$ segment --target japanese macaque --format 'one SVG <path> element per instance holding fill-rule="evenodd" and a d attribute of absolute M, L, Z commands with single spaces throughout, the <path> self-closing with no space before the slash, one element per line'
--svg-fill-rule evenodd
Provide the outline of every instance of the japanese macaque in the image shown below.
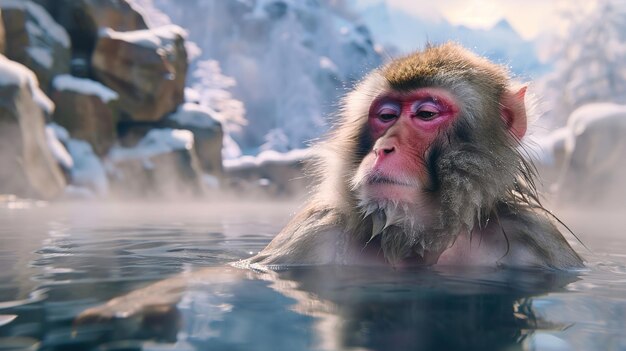
<path fill-rule="evenodd" d="M 534 168 L 522 157 L 520 141 L 528 130 L 525 102 L 526 86 L 514 87 L 505 69 L 454 44 L 450 43 L 429 48 L 395 60 L 369 74 L 343 101 L 339 123 L 326 139 L 316 146 L 316 160 L 312 168 L 319 182 L 309 203 L 261 253 L 238 264 L 263 269 L 290 265 L 361 264 L 383 261 L 395 266 L 444 264 L 449 265 L 499 265 L 564 269 L 582 266 L 582 261 L 563 237 L 540 202 L 534 186 Z"/>
<path fill-rule="evenodd" d="M 212 285 L 229 284 L 258 279 L 282 281 L 274 270 L 303 265 L 388 265 L 402 267 L 411 265 L 464 266 L 494 266 L 531 267 L 566 270 L 583 266 L 582 260 L 565 240 L 539 201 L 534 185 L 534 168 L 523 158 L 520 142 L 527 129 L 525 98 L 526 88 L 513 86 L 505 69 L 471 53 L 456 44 L 444 44 L 395 60 L 369 74 L 344 100 L 338 125 L 326 139 L 316 146 L 316 160 L 312 166 L 318 181 L 311 200 L 274 239 L 268 246 L 255 256 L 232 264 L 245 270 L 228 267 L 213 267 L 162 281 L 85 311 L 77 319 L 77 324 L 109 319 L 118 316 L 161 314 L 171 310 L 187 284 L 194 281 Z"/>

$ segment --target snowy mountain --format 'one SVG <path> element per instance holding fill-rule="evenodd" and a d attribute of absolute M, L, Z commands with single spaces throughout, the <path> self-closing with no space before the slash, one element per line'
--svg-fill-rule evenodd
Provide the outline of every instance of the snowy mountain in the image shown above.
<path fill-rule="evenodd" d="M 490 29 L 477 29 L 453 25 L 440 15 L 436 13 L 430 13 L 422 17 L 418 17 L 388 5 L 383 1 L 372 1 L 352 0 L 356 12 L 360 15 L 363 22 L 371 29 L 374 39 L 389 48 L 389 52 L 408 52 L 423 47 L 426 42 L 439 43 L 449 41 L 456 41 L 478 53 L 487 57 L 495 62 L 509 66 L 512 72 L 524 78 L 535 77 L 544 73 L 548 68 L 540 62 L 537 56 L 534 43 L 523 39 L 504 18 Z"/>

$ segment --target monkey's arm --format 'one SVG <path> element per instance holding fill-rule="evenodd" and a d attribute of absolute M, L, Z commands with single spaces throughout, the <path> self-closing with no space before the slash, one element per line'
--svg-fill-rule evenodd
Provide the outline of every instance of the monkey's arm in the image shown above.
<path fill-rule="evenodd" d="M 247 272 L 236 268 L 226 266 L 206 268 L 189 273 L 184 273 L 162 280 L 113 299 L 104 304 L 87 309 L 76 317 L 75 325 L 79 325 L 103 322 L 119 318 L 135 317 L 137 319 L 134 324 L 139 327 L 146 322 L 146 317 L 155 316 L 167 316 L 176 310 L 176 306 L 190 283 L 199 282 L 206 284 L 223 284 L 232 283 L 244 279 Z"/>
<path fill-rule="evenodd" d="M 566 270 L 584 267 L 583 260 L 572 248 L 552 221 L 544 214 L 527 209 L 521 210 L 517 213 L 508 214 L 501 218 L 502 229 L 508 236 L 510 246 L 509 254 L 501 260 L 501 264 L 513 266 L 538 266 L 544 268 Z"/>
<path fill-rule="evenodd" d="M 537 268 L 566 270 L 584 267 L 583 261 L 571 247 L 551 220 L 542 214 L 529 209 L 522 209 L 513 213 L 504 211 L 495 218 L 491 219 L 488 226 L 481 229 L 475 228 L 471 235 L 467 233 L 462 233 L 458 236 L 453 245 L 442 253 L 437 262 L 438 265 L 447 265 L 456 266 L 460 265 L 483 266 L 504 266 L 518 268 Z"/>
<path fill-rule="evenodd" d="M 335 209 L 328 209 L 315 204 L 310 204 L 299 213 L 290 222 L 261 252 L 251 258 L 241 261 L 242 266 L 270 268 L 293 265 L 316 265 L 338 263 L 338 259 L 343 259 L 342 251 L 345 254 L 345 240 L 342 219 Z"/>

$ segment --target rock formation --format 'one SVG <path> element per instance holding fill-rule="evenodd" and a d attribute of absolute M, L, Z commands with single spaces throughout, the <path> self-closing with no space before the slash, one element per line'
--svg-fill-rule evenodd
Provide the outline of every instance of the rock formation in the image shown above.
<path fill-rule="evenodd" d="M 33 196 L 45 198 L 52 198 L 61 194 L 66 184 L 63 174 L 49 148 L 45 132 L 45 112 L 51 112 L 53 105 L 39 88 L 34 74 L 24 66 L 5 57 L 0 54 L 0 193 L 15 193 L 22 196 Z"/>
<path fill-rule="evenodd" d="M 190 103 L 186 103 L 178 107 L 177 111 L 169 115 L 164 121 L 164 126 L 175 129 L 184 129 L 192 132 L 195 142 L 195 148 L 200 165 L 203 171 L 218 177 L 222 177 L 223 173 L 222 158 L 221 151 L 223 140 L 223 131 L 222 126 L 218 119 L 214 117 L 214 113 L 208 109 L 196 104 Z"/>
<path fill-rule="evenodd" d="M 184 45 L 184 31 L 178 26 L 167 26 L 152 30 L 144 30 L 125 32 L 118 32 L 111 29 L 105 29 L 101 31 L 92 58 L 92 66 L 95 77 L 119 94 L 123 118 L 135 121 L 152 122 L 160 120 L 167 114 L 174 111 L 178 105 L 183 102 L 185 81 L 187 70 L 187 57 Z"/>
<path fill-rule="evenodd" d="M 55 75 L 69 72 L 70 62 L 70 39 L 64 28 L 58 25 L 42 7 L 30 1 L 12 0 L 1 0 L 0 5 L 6 38 L 5 53 L 6 57 L 23 64 L 34 71 L 40 83 L 41 89 L 48 93 L 52 79 Z"/>
<path fill-rule="evenodd" d="M 98 82 L 83 78 L 78 78 L 68 75 L 59 75 L 54 78 L 51 97 L 56 106 L 53 116 L 53 120 L 68 130 L 72 137 L 89 142 L 97 154 L 102 156 L 106 154 L 116 139 L 116 128 L 119 117 L 117 106 L 118 94 Z"/>

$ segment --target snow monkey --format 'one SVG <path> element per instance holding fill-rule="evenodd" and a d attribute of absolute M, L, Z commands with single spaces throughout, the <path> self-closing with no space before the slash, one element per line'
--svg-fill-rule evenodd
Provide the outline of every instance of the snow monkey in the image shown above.
<path fill-rule="evenodd" d="M 505 69 L 452 43 L 428 47 L 424 50 L 395 60 L 368 74 L 343 100 L 338 126 L 316 148 L 316 159 L 312 168 L 319 180 L 310 201 L 264 250 L 238 265 L 263 268 L 294 265 L 347 264 L 365 264 L 382 261 L 397 267 L 409 265 L 496 265 L 566 269 L 582 266 L 582 261 L 561 234 L 540 202 L 534 184 L 534 167 L 522 157 L 520 141 L 528 128 L 525 100 L 526 86 L 514 87 Z"/>
<path fill-rule="evenodd" d="M 514 87 L 505 69 L 454 44 L 443 44 L 394 60 L 366 76 L 343 101 L 339 123 L 326 139 L 315 147 L 317 157 L 312 166 L 318 180 L 310 201 L 261 252 L 230 267 L 211 267 L 177 276 L 151 285 L 87 310 L 78 316 L 77 324 L 110 319 L 116 316 L 146 315 L 170 311 L 190 281 L 217 286 L 252 279 L 281 280 L 275 270 L 297 265 L 377 265 L 403 267 L 411 265 L 532 267 L 564 270 L 583 266 L 582 261 L 563 237 L 539 201 L 534 185 L 534 167 L 522 158 L 520 141 L 526 133 L 525 87 Z M 284 288 L 291 284 L 272 284 Z"/>

